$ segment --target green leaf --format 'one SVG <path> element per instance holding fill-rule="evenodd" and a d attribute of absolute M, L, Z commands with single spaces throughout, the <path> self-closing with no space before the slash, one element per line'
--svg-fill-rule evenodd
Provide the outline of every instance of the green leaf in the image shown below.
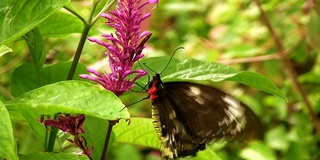
<path fill-rule="evenodd" d="M 86 132 L 83 136 L 85 137 L 88 143 L 88 147 L 90 148 L 90 147 L 94 146 L 94 149 L 92 154 L 92 158 L 95 159 L 100 159 L 101 154 L 103 149 L 107 131 L 108 127 L 108 122 L 105 120 L 94 117 L 88 116 L 86 116 L 86 119 L 84 123 L 84 128 Z M 111 136 L 109 140 L 109 145 L 110 147 L 115 138 L 114 134 L 111 134 Z M 108 147 L 108 152 L 110 151 Z"/>
<path fill-rule="evenodd" d="M 225 79 L 227 80 L 234 81 L 250 86 L 266 92 L 272 94 L 276 95 L 282 98 L 287 101 L 288 101 L 286 97 L 282 92 L 271 80 L 259 73 L 252 72 L 246 71 L 242 71 L 244 72 L 238 72 L 235 76 Z"/>
<path fill-rule="evenodd" d="M 33 133 L 38 140 L 45 144 L 46 136 L 47 129 L 43 124 L 38 121 L 40 119 L 41 115 L 42 114 L 37 114 L 34 112 L 21 112 L 21 113 L 26 120 L 28 121 Z"/>
<path fill-rule="evenodd" d="M 249 145 L 250 146 L 244 149 L 240 152 L 240 156 L 244 159 L 249 160 L 258 160 L 256 159 L 263 160 L 275 160 L 276 158 L 276 156 L 273 150 L 261 142 L 256 141 L 252 141 Z"/>
<path fill-rule="evenodd" d="M 268 96 L 265 98 L 264 104 L 271 107 L 272 111 L 276 113 L 276 115 L 273 115 L 272 118 L 283 120 L 286 120 L 290 114 L 288 114 L 288 109 L 290 109 L 286 106 L 288 105 L 284 100 L 279 98 L 280 97 Z"/>
<path fill-rule="evenodd" d="M 6 6 L 1 6 L 0 15 L 1 20 L 0 21 L 1 32 L 0 33 L 0 44 L 7 44 L 19 38 L 26 33 L 31 30 L 35 27 L 41 22 L 48 17 L 68 3 L 70 3 L 70 0 L 45 0 L 41 1 L 37 0 L 12 0 L 11 3 L 8 1 L 4 2 Z"/>
<path fill-rule="evenodd" d="M 45 66 L 41 72 L 42 79 L 45 84 L 50 84 L 56 82 L 62 81 L 66 79 L 72 64 L 71 60 L 66 62 L 59 62 L 55 64 L 46 67 Z M 75 80 L 83 80 L 78 76 L 81 74 L 87 73 L 86 67 L 84 64 L 80 63 L 78 63 L 77 67 L 74 74 L 75 76 L 72 78 Z"/>
<path fill-rule="evenodd" d="M 26 38 L 25 38 L 29 48 L 31 54 L 33 58 L 33 62 L 34 62 L 37 73 L 38 74 L 40 73 L 38 72 L 42 69 L 45 59 L 46 55 L 45 48 L 45 43 L 42 37 L 42 36 L 37 28 L 34 28 L 26 34 Z"/>
<path fill-rule="evenodd" d="M 267 138 L 265 138 L 268 145 L 269 146 L 272 148 L 279 150 L 286 151 L 289 147 L 289 143 L 286 132 L 285 126 L 281 125 L 277 126 L 268 131 L 265 136 Z"/>
<path fill-rule="evenodd" d="M 3 103 L 0 100 L 0 131 L 1 129 L 0 136 L 0 157 L 1 157 L 12 160 L 17 160 L 18 158 L 16 152 L 16 145 L 14 140 L 13 131 L 9 114 Z"/>
<path fill-rule="evenodd" d="M 26 63 L 16 68 L 12 73 L 11 79 L 10 90 L 11 94 L 16 97 L 31 90 L 35 89 L 43 85 L 38 77 L 35 69 L 33 64 Z"/>
<path fill-rule="evenodd" d="M 174 67 L 170 67 L 172 68 L 174 72 L 170 74 L 165 76 L 162 78 L 163 80 L 176 78 L 179 80 L 210 80 L 216 82 L 222 81 L 228 78 L 235 76 L 238 72 L 236 70 L 228 66 L 214 62 L 207 62 L 199 61 L 191 59 L 186 60 L 179 63 Z"/>
<path fill-rule="evenodd" d="M 305 160 L 318 159 L 319 155 L 319 148 L 317 147 L 315 153 L 316 154 L 312 154 L 311 150 L 314 150 L 314 146 L 316 146 L 317 145 L 310 145 L 310 143 L 307 145 L 303 145 L 300 143 L 292 142 L 289 147 L 287 151 L 286 152 L 286 157 L 282 158 L 285 160 Z M 314 141 L 319 141 L 315 139 L 314 139 Z"/>
<path fill-rule="evenodd" d="M 118 160 L 142 160 L 142 159 L 147 160 L 151 160 L 153 159 L 147 159 L 145 155 L 141 154 L 141 150 L 139 150 L 139 148 L 132 145 L 126 144 L 128 145 L 123 144 L 119 144 L 117 145 L 113 145 L 111 149 L 112 149 L 112 156 L 117 158 L 115 159 Z M 158 160 L 159 158 L 155 159 L 154 160 Z M 109 159 L 111 159 L 110 157 Z M 108 157 L 107 158 L 108 160 Z"/>
<path fill-rule="evenodd" d="M 87 157 L 83 155 L 81 156 L 69 153 L 49 153 L 37 152 L 39 153 L 34 153 L 22 156 L 21 158 L 20 156 L 20 160 L 52 160 L 88 160 L 88 157 Z"/>
<path fill-rule="evenodd" d="M 72 33 L 81 33 L 83 26 L 82 22 L 77 18 L 74 15 L 68 14 L 64 12 L 58 11 L 46 19 L 38 25 L 38 27 L 40 31 L 43 36 L 63 36 L 68 35 Z"/>
<path fill-rule="evenodd" d="M 129 122 L 128 122 L 124 120 L 120 120 L 119 124 L 118 124 L 113 127 L 113 131 L 114 131 L 116 137 L 115 142 L 119 143 L 123 143 L 130 144 L 138 145 L 159 149 L 161 145 L 160 141 L 157 137 L 155 130 L 152 124 L 152 119 L 144 118 L 131 118 Z"/>
<path fill-rule="evenodd" d="M 152 124 L 152 119 L 144 118 L 132 118 L 131 117 L 130 122 L 123 120 L 121 120 L 118 124 L 114 126 L 113 130 L 116 136 L 115 142 L 120 143 L 130 144 L 137 145 L 154 148 L 156 149 L 160 149 L 161 143 L 157 136 L 154 128 Z M 215 152 L 209 147 L 203 151 L 199 152 L 196 158 L 194 159 L 204 160 L 208 159 L 209 160 L 220 160 L 219 156 L 217 156 Z M 188 159 L 189 157 L 185 158 Z"/>
<path fill-rule="evenodd" d="M 123 104 L 113 93 L 103 89 L 97 87 L 86 82 L 78 81 L 72 80 L 74 81 L 65 81 L 52 84 L 44 86 L 26 93 L 18 97 L 13 100 L 6 103 L 6 105 L 9 111 L 19 111 L 28 112 L 31 114 L 39 114 L 52 115 L 56 113 L 84 114 L 108 120 L 116 120 L 120 118 L 129 119 L 129 114 Z M 123 110 L 120 112 L 121 108 Z"/>
<path fill-rule="evenodd" d="M 24 64 L 18 67 L 13 71 L 12 76 L 10 89 L 11 93 L 15 97 L 44 85 L 53 83 L 65 80 L 68 74 L 70 67 L 72 63 L 71 61 L 67 62 L 59 62 L 55 64 L 47 66 L 42 69 L 39 77 L 36 72 L 33 65 L 31 64 Z M 79 63 L 75 72 L 75 76 L 87 72 L 86 69 L 85 65 Z M 73 79 L 79 80 L 81 79 L 77 76 Z"/>
<path fill-rule="evenodd" d="M 180 61 L 173 59 L 163 73 L 161 73 L 162 79 L 164 81 L 200 81 L 209 80 L 214 82 L 227 81 L 235 81 L 258 89 L 278 96 L 286 100 L 287 100 L 285 96 L 282 92 L 271 80 L 264 76 L 258 73 L 246 71 L 238 71 L 226 65 L 214 62 L 205 62 L 192 59 L 188 59 L 184 61 Z M 166 65 L 169 61 L 169 57 L 156 57 L 152 58 L 143 59 L 142 63 L 144 63 L 149 67 L 144 69 L 157 69 L 158 73 L 162 72 Z M 143 84 L 147 84 L 148 82 L 147 78 L 143 78 L 145 79 L 141 79 Z"/>
<path fill-rule="evenodd" d="M 215 152 L 215 151 L 208 146 L 207 146 L 205 150 L 201 151 L 198 152 L 196 157 L 192 158 L 194 160 L 222 160 Z"/>
<path fill-rule="evenodd" d="M 14 51 L 10 48 L 4 45 L 1 45 L 0 48 L 0 57 L 7 53 Z"/>

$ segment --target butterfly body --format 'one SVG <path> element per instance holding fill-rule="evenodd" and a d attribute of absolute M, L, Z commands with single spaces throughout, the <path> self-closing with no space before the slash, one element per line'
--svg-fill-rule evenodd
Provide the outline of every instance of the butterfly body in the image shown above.
<path fill-rule="evenodd" d="M 175 159 L 179 157 L 184 157 L 190 155 L 195 156 L 198 151 L 205 149 L 206 144 L 214 142 L 221 139 L 232 140 L 259 138 L 262 136 L 263 129 L 258 117 L 246 106 L 231 96 L 221 91 L 209 86 L 188 82 L 162 82 L 159 74 L 156 74 L 149 85 L 149 89 L 148 91 L 149 97 L 152 102 L 152 113 L 153 123 L 158 137 L 162 143 L 161 154 L 164 159 Z"/>

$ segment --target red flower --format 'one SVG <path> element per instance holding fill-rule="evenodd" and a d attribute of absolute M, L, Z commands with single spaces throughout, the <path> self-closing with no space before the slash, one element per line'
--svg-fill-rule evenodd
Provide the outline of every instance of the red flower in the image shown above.
<path fill-rule="evenodd" d="M 67 132 L 74 136 L 74 139 L 66 139 L 70 142 L 73 143 L 80 148 L 83 152 L 85 154 L 89 157 L 90 157 L 94 148 L 94 147 L 89 148 L 86 140 L 83 136 L 79 135 L 86 132 L 85 131 L 83 127 L 83 122 L 84 124 L 85 117 L 83 114 L 79 115 L 63 114 L 59 114 L 57 118 L 57 120 L 53 119 L 50 118 L 45 120 L 43 118 L 39 121 L 42 123 L 48 128 L 49 126 L 57 128 L 63 131 L 63 132 Z"/>

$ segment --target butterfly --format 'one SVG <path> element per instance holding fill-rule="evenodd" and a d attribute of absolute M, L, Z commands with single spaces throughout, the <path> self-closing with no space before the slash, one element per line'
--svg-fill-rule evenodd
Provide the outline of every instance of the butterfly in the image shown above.
<path fill-rule="evenodd" d="M 162 159 L 176 159 L 180 157 L 190 156 L 196 156 L 197 152 L 204 149 L 208 143 L 212 143 L 219 140 L 224 139 L 229 141 L 236 140 L 261 138 L 263 135 L 263 128 L 259 119 L 250 108 L 233 97 L 219 90 L 212 87 L 200 84 L 188 82 L 162 82 L 160 76 L 157 72 L 153 77 L 149 84 L 148 96 L 152 103 L 152 112 L 153 124 L 158 137 L 162 143 L 161 150 Z"/>

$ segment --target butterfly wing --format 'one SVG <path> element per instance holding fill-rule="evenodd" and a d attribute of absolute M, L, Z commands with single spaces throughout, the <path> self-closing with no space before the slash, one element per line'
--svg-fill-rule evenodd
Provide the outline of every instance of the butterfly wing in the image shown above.
<path fill-rule="evenodd" d="M 159 135 L 163 144 L 162 155 L 166 155 L 170 158 L 181 157 L 191 155 L 195 155 L 197 151 L 205 148 L 205 144 L 221 139 L 234 140 L 258 138 L 262 137 L 263 131 L 262 126 L 258 118 L 247 106 L 225 93 L 212 87 L 194 83 L 186 82 L 165 82 L 157 93 L 157 99 L 153 101 L 154 111 L 156 111 L 161 129 Z M 169 153 L 173 153 L 173 155 L 169 155 Z"/>
<path fill-rule="evenodd" d="M 153 101 L 152 112 L 153 124 L 155 128 L 158 137 L 162 143 L 161 150 L 161 156 L 165 159 L 175 159 L 182 156 L 195 155 L 198 150 L 198 144 L 192 144 L 192 137 L 186 129 L 182 121 L 177 116 L 177 114 L 173 107 L 172 101 L 163 94 L 160 93 L 158 98 L 159 100 Z"/>
<path fill-rule="evenodd" d="M 248 139 L 257 138 L 261 138 L 263 134 L 263 129 L 259 119 L 252 110 L 242 103 L 231 96 L 215 88 L 195 83 L 183 82 L 168 82 L 164 84 L 166 93 L 172 103 L 172 105 L 177 113 L 179 118 L 181 117 L 184 123 L 184 125 L 189 127 L 190 134 L 193 135 L 201 141 L 210 141 L 217 139 L 225 138 L 231 140 L 235 140 L 244 138 Z"/>

